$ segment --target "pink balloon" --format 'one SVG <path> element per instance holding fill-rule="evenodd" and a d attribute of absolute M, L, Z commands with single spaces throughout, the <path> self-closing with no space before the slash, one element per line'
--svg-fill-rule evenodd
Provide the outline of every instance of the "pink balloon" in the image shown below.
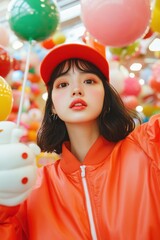
<path fill-rule="evenodd" d="M 124 82 L 124 88 L 123 95 L 128 95 L 126 96 L 130 95 L 137 96 L 140 94 L 141 90 L 141 86 L 137 78 L 135 77 L 133 78 L 129 77 L 125 79 Z"/>
<path fill-rule="evenodd" d="M 0 26 L 0 37 L 1 35 L 0 40 L 0 45 L 5 46 L 3 47 L 7 47 L 9 44 L 9 32 L 6 28 L 1 25 Z"/>
<path fill-rule="evenodd" d="M 82 0 L 81 3 L 82 16 L 82 20 L 88 32 L 95 38 L 100 42 L 105 45 L 115 47 L 121 47 L 126 46 L 132 43 L 145 34 L 148 29 L 148 27 L 151 15 L 150 0 L 90 0 Z"/>
<path fill-rule="evenodd" d="M 139 104 L 138 100 L 136 96 L 123 96 L 122 99 L 123 102 L 126 107 L 130 109 L 135 109 L 138 105 Z"/>

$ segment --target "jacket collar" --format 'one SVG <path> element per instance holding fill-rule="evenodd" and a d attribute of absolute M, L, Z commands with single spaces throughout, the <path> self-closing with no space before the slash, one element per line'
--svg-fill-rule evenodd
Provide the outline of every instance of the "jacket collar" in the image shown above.
<path fill-rule="evenodd" d="M 96 165 L 104 161 L 110 154 L 115 145 L 115 143 L 110 142 L 101 136 L 95 141 L 95 142 L 89 150 L 85 157 L 84 161 L 82 162 L 79 161 L 70 151 L 70 144 L 69 142 L 65 142 L 62 146 L 62 152 L 60 164 L 62 169 L 67 173 L 71 173 L 79 169 L 81 165 Z"/>

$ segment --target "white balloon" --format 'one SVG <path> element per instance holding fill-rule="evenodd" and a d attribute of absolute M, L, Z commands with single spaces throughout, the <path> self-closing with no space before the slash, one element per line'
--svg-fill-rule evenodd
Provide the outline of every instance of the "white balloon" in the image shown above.
<path fill-rule="evenodd" d="M 128 70 L 118 62 L 116 61 L 114 61 L 109 63 L 110 67 L 110 82 L 115 89 L 116 89 L 119 94 L 121 94 L 123 92 L 124 88 L 124 79 L 129 76 Z"/>

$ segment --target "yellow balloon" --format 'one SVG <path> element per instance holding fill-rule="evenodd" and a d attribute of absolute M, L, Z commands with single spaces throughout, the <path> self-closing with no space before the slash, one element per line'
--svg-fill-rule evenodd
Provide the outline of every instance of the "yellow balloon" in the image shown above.
<path fill-rule="evenodd" d="M 52 37 L 54 43 L 57 45 L 60 44 L 64 43 L 66 40 L 66 36 L 61 32 L 57 32 L 53 35 L 53 39 Z"/>
<path fill-rule="evenodd" d="M 155 3 L 155 7 L 158 9 L 160 9 L 160 0 L 156 0 Z"/>
<path fill-rule="evenodd" d="M 6 120 L 10 113 L 12 108 L 13 99 L 12 94 L 12 90 L 10 86 L 5 80 L 4 78 L 0 76 L 0 121 L 2 121 Z"/>
<path fill-rule="evenodd" d="M 155 7 L 152 12 L 152 14 L 150 26 L 152 31 L 155 32 L 156 32 L 160 33 L 160 25 L 159 21 L 160 17 L 160 8 Z"/>
<path fill-rule="evenodd" d="M 157 112 L 157 114 L 160 110 L 160 107 L 159 106 L 149 105 L 151 104 L 147 104 L 143 106 L 143 112 L 145 116 L 150 117 Z"/>

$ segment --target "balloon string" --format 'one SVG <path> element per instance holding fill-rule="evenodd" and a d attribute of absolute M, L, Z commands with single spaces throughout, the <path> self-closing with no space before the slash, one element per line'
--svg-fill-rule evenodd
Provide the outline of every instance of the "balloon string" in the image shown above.
<path fill-rule="evenodd" d="M 30 56 L 32 44 L 32 43 L 30 40 L 27 54 L 27 57 L 25 69 L 23 82 L 21 94 L 20 103 L 18 113 L 17 122 L 17 126 L 18 128 L 20 124 L 20 120 L 22 112 L 22 108 L 24 100 L 25 90 L 26 83 L 29 70 L 30 60 Z"/>

